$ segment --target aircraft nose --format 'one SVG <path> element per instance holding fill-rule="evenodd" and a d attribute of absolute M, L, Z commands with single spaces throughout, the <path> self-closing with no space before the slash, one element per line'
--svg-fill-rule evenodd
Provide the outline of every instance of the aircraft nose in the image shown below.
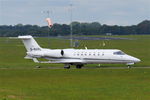
<path fill-rule="evenodd" d="M 134 57 L 134 62 L 136 63 L 142 61 L 139 59 Z"/>

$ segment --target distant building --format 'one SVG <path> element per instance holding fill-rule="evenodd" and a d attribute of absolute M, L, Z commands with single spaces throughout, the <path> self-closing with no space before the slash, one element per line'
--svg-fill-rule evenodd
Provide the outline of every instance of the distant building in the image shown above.
<path fill-rule="evenodd" d="M 111 36 L 113 34 L 111 33 L 106 33 L 107 36 Z"/>

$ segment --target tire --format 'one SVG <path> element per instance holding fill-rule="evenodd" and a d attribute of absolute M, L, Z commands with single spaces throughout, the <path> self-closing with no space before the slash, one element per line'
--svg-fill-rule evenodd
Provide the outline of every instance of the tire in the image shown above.
<path fill-rule="evenodd" d="M 70 69 L 70 65 L 66 66 L 64 66 L 64 69 Z"/>
<path fill-rule="evenodd" d="M 82 65 L 76 65 L 77 70 L 78 69 L 81 69 L 82 67 Z"/>

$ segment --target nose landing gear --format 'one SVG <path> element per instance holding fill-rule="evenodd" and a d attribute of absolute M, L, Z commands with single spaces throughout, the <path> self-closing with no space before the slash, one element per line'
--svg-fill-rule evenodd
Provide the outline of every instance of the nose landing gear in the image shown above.
<path fill-rule="evenodd" d="M 128 63 L 126 64 L 130 70 L 132 64 L 133 65 L 135 64 L 133 63 Z"/>
<path fill-rule="evenodd" d="M 131 67 L 131 65 L 128 65 L 128 69 L 132 68 Z"/>

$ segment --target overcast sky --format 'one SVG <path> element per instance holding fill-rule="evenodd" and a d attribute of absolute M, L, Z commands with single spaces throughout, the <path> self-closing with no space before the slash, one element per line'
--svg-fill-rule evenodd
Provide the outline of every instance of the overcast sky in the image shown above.
<path fill-rule="evenodd" d="M 70 23 L 70 15 L 69 4 L 73 3 L 73 20 L 75 21 L 86 22 L 90 22 L 97 21 L 101 23 L 102 24 L 115 25 L 113 24 L 122 25 L 130 25 L 137 24 L 142 21 L 147 19 L 148 21 L 150 18 L 150 0 L 0 0 L 0 25 L 5 25 L 3 24 L 10 25 L 14 25 L 19 23 L 26 24 L 47 25 L 45 21 L 47 14 L 41 12 L 49 10 L 51 11 L 50 16 L 53 20 L 54 23 Z"/>

